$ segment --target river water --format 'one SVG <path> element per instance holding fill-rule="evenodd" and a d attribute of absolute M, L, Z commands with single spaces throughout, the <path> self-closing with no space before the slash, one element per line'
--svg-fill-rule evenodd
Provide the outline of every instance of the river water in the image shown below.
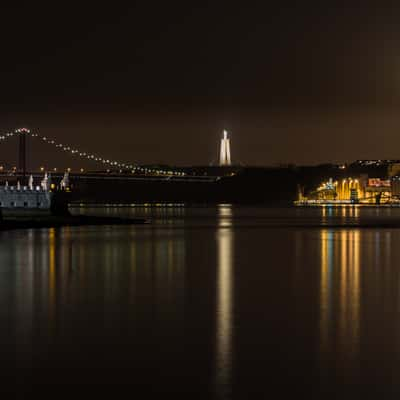
<path fill-rule="evenodd" d="M 0 334 L 4 388 L 25 397 L 29 394 L 79 396 L 86 388 L 93 394 L 108 394 L 117 399 L 129 387 L 131 397 L 157 398 L 171 394 L 176 398 L 207 399 L 284 398 L 288 397 L 353 399 L 368 396 L 379 398 L 399 398 L 400 388 L 400 208 L 255 208 L 221 205 L 217 207 L 115 207 L 73 209 L 74 213 L 147 217 L 151 223 L 147 225 L 92 227 L 11 231 L 0 233 Z"/>

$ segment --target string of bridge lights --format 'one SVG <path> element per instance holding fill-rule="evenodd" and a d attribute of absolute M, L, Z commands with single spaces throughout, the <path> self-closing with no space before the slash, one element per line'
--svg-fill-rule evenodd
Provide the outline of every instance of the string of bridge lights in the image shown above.
<path fill-rule="evenodd" d="M 34 138 L 36 138 L 47 144 L 51 145 L 57 149 L 64 152 L 83 159 L 100 163 L 107 167 L 119 169 L 121 173 L 124 170 L 128 170 L 133 173 L 138 172 L 151 173 L 165 175 L 177 175 L 182 176 L 186 173 L 175 171 L 169 171 L 151 168 L 147 168 L 132 164 L 119 162 L 114 160 L 108 159 L 92 153 L 85 152 L 62 143 L 60 143 L 53 139 L 33 132 L 26 128 L 19 128 L 12 132 L 8 132 L 0 135 L 0 141 L 4 141 L 13 137 L 24 134 Z"/>

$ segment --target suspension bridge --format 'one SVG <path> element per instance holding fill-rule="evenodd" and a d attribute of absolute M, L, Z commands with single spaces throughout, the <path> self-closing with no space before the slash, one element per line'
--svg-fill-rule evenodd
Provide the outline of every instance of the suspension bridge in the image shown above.
<path fill-rule="evenodd" d="M 27 140 L 33 140 L 48 145 L 54 150 L 74 158 L 77 165 L 79 160 L 92 163 L 94 168 L 87 171 L 83 168 L 78 168 L 74 171 L 69 168 L 67 169 L 73 180 L 105 180 L 109 181 L 113 180 L 122 181 L 126 180 L 151 181 L 155 181 L 210 182 L 219 180 L 218 176 L 203 176 L 189 175 L 184 171 L 177 168 L 163 168 L 143 166 L 133 163 L 113 159 L 94 153 L 83 150 L 70 144 L 62 143 L 55 138 L 42 135 L 27 128 L 20 128 L 13 131 L 0 134 L 0 144 L 15 139 L 18 141 L 18 165 L 11 168 L 7 168 L 0 164 L 0 175 L 5 178 L 25 180 L 27 176 L 31 175 L 35 178 L 43 175 L 44 172 L 49 172 L 56 176 L 62 176 L 65 171 L 61 171 L 56 168 L 48 170 L 44 167 L 40 167 L 36 170 L 27 170 Z"/>

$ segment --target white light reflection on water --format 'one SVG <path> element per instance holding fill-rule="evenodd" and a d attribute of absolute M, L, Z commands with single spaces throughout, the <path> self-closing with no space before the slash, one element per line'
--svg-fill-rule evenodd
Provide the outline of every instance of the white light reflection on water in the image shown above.
<path fill-rule="evenodd" d="M 231 391 L 232 361 L 232 344 L 233 294 L 234 290 L 233 271 L 233 240 L 232 217 L 232 209 L 231 205 L 220 205 L 218 209 L 217 250 L 217 308 L 216 343 L 217 347 L 216 366 L 216 376 L 217 392 L 220 398 L 229 397 Z"/>

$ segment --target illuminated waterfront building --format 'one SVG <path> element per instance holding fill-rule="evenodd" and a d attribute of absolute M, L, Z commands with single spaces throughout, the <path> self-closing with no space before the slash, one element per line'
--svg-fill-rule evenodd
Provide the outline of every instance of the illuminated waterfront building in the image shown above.
<path fill-rule="evenodd" d="M 220 148 L 220 155 L 219 162 L 220 166 L 230 166 L 231 164 L 230 140 L 228 137 L 228 133 L 225 129 L 223 133 L 223 138 L 221 139 Z"/>
<path fill-rule="evenodd" d="M 298 198 L 298 203 L 315 204 L 352 204 L 356 203 L 369 204 L 379 204 L 392 202 L 394 198 L 400 198 L 397 194 L 400 190 L 396 185 L 397 181 L 395 176 L 391 179 L 369 178 L 365 175 L 361 175 L 357 178 L 348 177 L 334 181 L 332 178 L 320 184 L 316 189 L 309 192 L 306 196 L 300 191 Z M 393 193 L 393 185 L 394 187 L 394 196 Z"/>
<path fill-rule="evenodd" d="M 363 188 L 360 184 L 360 179 L 346 178 L 338 182 L 337 189 L 337 200 L 352 200 L 357 201 L 361 198 L 364 197 Z"/>
<path fill-rule="evenodd" d="M 346 178 L 339 181 L 334 181 L 330 178 L 328 182 L 323 182 L 317 189 L 314 196 L 320 200 L 329 201 L 333 200 L 338 201 L 350 201 L 357 202 L 364 197 L 364 191 L 363 186 L 365 185 L 360 184 L 360 179 Z"/>

